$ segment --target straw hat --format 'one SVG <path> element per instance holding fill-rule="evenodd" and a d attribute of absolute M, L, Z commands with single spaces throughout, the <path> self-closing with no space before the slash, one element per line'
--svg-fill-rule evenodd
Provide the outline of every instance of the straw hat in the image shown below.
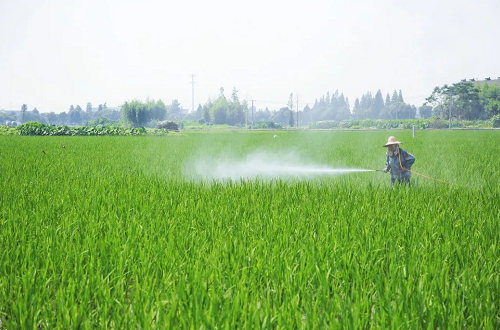
<path fill-rule="evenodd" d="M 401 144 L 401 142 L 397 141 L 397 140 L 394 136 L 390 136 L 388 139 L 388 141 L 384 146 L 384 147 L 388 147 L 390 145 Z"/>

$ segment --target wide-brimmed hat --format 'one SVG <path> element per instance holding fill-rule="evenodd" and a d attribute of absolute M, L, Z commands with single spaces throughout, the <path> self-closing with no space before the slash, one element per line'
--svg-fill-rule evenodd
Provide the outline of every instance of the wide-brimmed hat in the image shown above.
<path fill-rule="evenodd" d="M 401 144 L 401 142 L 397 141 L 397 140 L 394 136 L 391 136 L 388 138 L 388 142 L 382 147 L 388 147 L 390 145 Z"/>

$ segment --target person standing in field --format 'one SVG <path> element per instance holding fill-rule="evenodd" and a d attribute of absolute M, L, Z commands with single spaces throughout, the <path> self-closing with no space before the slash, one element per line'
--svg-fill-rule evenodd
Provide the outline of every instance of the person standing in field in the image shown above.
<path fill-rule="evenodd" d="M 400 143 L 394 136 L 390 136 L 387 143 L 383 146 L 387 148 L 386 159 L 386 166 L 383 171 L 386 173 L 390 171 L 391 177 L 391 182 L 393 186 L 397 179 L 397 183 L 404 183 L 410 185 L 411 172 L 411 168 L 415 161 L 415 157 L 409 153 L 405 150 L 399 147 Z"/>

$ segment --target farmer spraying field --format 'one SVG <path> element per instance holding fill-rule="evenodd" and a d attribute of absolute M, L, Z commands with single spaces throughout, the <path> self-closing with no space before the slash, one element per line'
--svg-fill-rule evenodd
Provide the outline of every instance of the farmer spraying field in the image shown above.
<path fill-rule="evenodd" d="M 391 182 L 394 186 L 396 179 L 400 183 L 404 183 L 410 185 L 411 172 L 411 168 L 415 161 L 415 157 L 409 153 L 405 150 L 399 147 L 400 142 L 393 136 L 390 136 L 387 143 L 383 146 L 387 148 L 386 159 L 386 166 L 384 170 L 384 174 L 390 171 L 391 177 Z"/>

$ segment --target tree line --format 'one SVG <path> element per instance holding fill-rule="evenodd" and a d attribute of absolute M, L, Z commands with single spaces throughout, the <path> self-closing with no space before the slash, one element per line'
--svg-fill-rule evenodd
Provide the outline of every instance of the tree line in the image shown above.
<path fill-rule="evenodd" d="M 46 113 L 42 113 L 35 107 L 32 111 L 28 111 L 28 104 L 22 104 L 20 118 L 19 118 L 14 114 L 9 114 L 3 119 L 13 121 L 19 120 L 22 123 L 32 121 L 52 125 L 82 125 L 89 121 L 99 118 L 107 118 L 111 120 L 120 120 L 120 113 L 112 109 L 108 109 L 106 103 L 98 105 L 97 109 L 95 111 L 90 102 L 88 102 L 84 111 L 80 105 L 70 105 L 69 109 L 58 114 L 52 112 Z"/>
<path fill-rule="evenodd" d="M 78 105 L 70 105 L 68 112 L 54 113 L 41 113 L 35 108 L 28 112 L 26 103 L 22 105 L 20 122 L 34 121 L 54 125 L 82 125 L 103 118 L 116 122 L 121 119 L 131 127 L 154 126 L 158 122 L 167 119 L 176 121 L 181 120 L 194 120 L 201 124 L 242 126 L 260 122 L 273 123 L 292 127 L 297 125 L 297 121 L 302 125 L 322 121 L 336 121 L 374 119 L 414 119 L 419 114 L 421 118 L 429 118 L 433 116 L 468 120 L 487 119 L 500 114 L 500 85 L 485 83 L 481 85 L 470 82 L 461 82 L 454 84 L 435 88 L 424 104 L 417 109 L 414 105 L 406 103 L 401 90 L 386 94 L 385 99 L 380 89 L 374 94 L 368 92 L 355 99 L 352 109 L 348 98 L 337 90 L 332 95 L 328 92 L 315 101 L 311 108 L 308 103 L 298 113 L 293 101 L 293 94 L 289 95 L 288 102 L 278 110 L 262 109 L 252 109 L 246 100 L 241 101 L 235 87 L 228 99 L 225 95 L 224 88 L 221 87 L 217 99 L 207 99 L 204 105 L 199 104 L 194 114 L 183 110 L 178 100 L 174 99 L 168 107 L 162 100 L 152 100 L 148 99 L 144 102 L 137 100 L 124 102 L 120 111 L 109 109 L 105 103 L 99 104 L 96 111 L 88 101 L 85 111 Z M 0 114 L 0 120 L 19 120 L 15 114 Z"/>
<path fill-rule="evenodd" d="M 227 100 L 223 93 L 225 89 L 221 88 L 219 96 L 216 100 L 210 100 L 202 106 L 198 107 L 196 119 L 204 123 L 235 125 L 240 125 L 252 121 L 268 121 L 292 127 L 297 125 L 297 120 L 301 126 L 312 122 L 333 120 L 340 121 L 354 119 L 381 119 L 414 118 L 417 112 L 416 106 L 405 103 L 401 92 L 394 91 L 392 98 L 387 94 L 385 103 L 380 90 L 374 96 L 369 92 L 356 99 L 352 111 L 349 103 L 349 99 L 337 91 L 330 95 L 329 91 L 318 99 L 311 108 L 308 104 L 297 113 L 293 100 L 293 93 L 291 93 L 285 106 L 277 110 L 262 109 L 251 111 L 246 101 L 240 102 L 237 95 L 237 91 L 234 87 L 231 99 Z M 253 118 L 245 118 L 248 116 Z"/>
<path fill-rule="evenodd" d="M 493 83 L 489 85 L 485 81 L 482 85 L 469 82 L 460 82 L 450 85 L 444 85 L 441 87 L 435 87 L 432 93 L 421 108 L 423 109 L 426 116 L 438 116 L 448 118 L 450 117 L 460 119 L 468 120 L 487 119 L 500 114 L 500 85 Z"/>

